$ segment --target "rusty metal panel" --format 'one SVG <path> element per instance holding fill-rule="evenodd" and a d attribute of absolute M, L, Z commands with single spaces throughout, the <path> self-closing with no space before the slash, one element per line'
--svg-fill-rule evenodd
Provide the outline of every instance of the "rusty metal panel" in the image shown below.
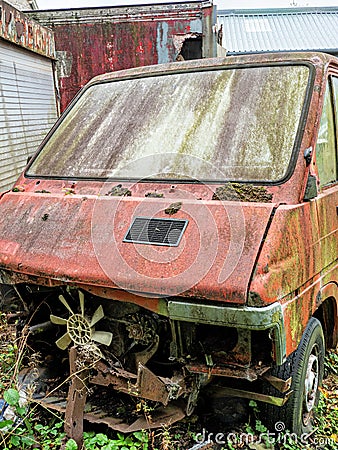
<path fill-rule="evenodd" d="M 22 47 L 50 58 L 55 58 L 55 45 L 53 32 L 49 29 L 41 25 L 37 22 L 31 19 L 11 5 L 1 0 L 0 1 L 0 37 Z"/>
<path fill-rule="evenodd" d="M 296 349 L 309 319 L 318 306 L 316 299 L 320 288 L 321 281 L 320 274 L 322 270 L 324 256 L 321 242 L 318 238 L 319 232 L 319 224 L 317 207 L 315 201 L 299 205 L 281 206 L 277 210 L 264 244 L 255 275 L 250 288 L 251 292 L 249 302 L 258 306 L 278 299 L 282 305 L 284 312 L 287 343 L 287 355 Z"/>
<path fill-rule="evenodd" d="M 0 39 L 0 135 L 0 191 L 9 188 L 18 177 L 27 162 L 27 158 L 33 154 L 57 117 L 57 113 L 52 60 Z"/>
<path fill-rule="evenodd" d="M 96 8 L 71 10 L 37 11 L 32 12 L 28 15 L 46 26 L 50 26 L 54 29 L 58 62 L 57 66 L 61 97 L 61 110 L 65 108 L 80 88 L 94 76 L 108 72 L 134 67 L 171 62 L 182 57 L 181 53 L 185 40 L 202 39 L 201 57 L 216 56 L 216 51 L 213 42 L 214 36 L 212 28 L 214 17 L 212 2 L 203 0 L 199 2 L 186 3 L 143 5 L 128 7 Z"/>
<path fill-rule="evenodd" d="M 128 197 L 121 201 L 119 197 L 66 195 L 62 190 L 57 194 L 32 193 L 28 197 L 26 193 L 8 193 L 1 205 L 3 214 L 15 214 L 17 219 L 11 228 L 2 223 L 0 229 L 2 254 L 0 265 L 16 272 L 19 266 L 22 273 L 51 278 L 62 281 L 109 287 L 142 293 L 151 293 L 156 296 L 168 296 L 183 295 L 235 303 L 245 303 L 248 283 L 259 247 L 274 204 L 238 204 L 231 202 L 202 201 L 191 199 L 184 200 L 182 208 L 174 217 L 190 220 L 179 247 L 158 247 L 155 251 L 152 245 L 140 247 L 123 241 L 130 224 L 130 218 L 137 212 L 146 217 L 168 217 L 164 211 L 171 202 L 167 197 L 145 202 L 142 198 Z M 43 189 L 39 182 L 39 187 L 32 185 L 33 190 Z"/>

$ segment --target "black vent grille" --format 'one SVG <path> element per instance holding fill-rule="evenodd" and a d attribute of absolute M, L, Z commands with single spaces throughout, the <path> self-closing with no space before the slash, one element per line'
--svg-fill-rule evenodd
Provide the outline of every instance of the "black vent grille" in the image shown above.
<path fill-rule="evenodd" d="M 138 217 L 135 218 L 126 235 L 123 242 L 129 242 L 147 244 L 170 246 L 178 246 L 188 222 L 187 220 L 166 219 L 152 218 Z"/>

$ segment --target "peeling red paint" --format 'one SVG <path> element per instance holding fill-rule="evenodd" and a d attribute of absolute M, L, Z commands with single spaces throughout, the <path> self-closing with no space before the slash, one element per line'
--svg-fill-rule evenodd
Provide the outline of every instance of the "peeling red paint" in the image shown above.
<path fill-rule="evenodd" d="M 122 202 L 119 198 L 103 197 L 102 201 L 92 196 L 83 197 L 76 195 L 68 197 L 62 191 L 58 194 L 32 194 L 28 197 L 23 193 L 7 193 L 7 202 L 1 206 L 4 213 L 16 210 L 17 222 L 18 227 L 25 220 L 30 220 L 31 238 L 26 241 L 26 245 L 19 248 L 7 263 L 9 270 L 15 271 L 20 263 L 22 273 L 48 278 L 53 271 L 55 280 L 67 280 L 78 283 L 86 279 L 86 284 L 99 287 L 122 289 L 137 292 L 152 292 L 154 296 L 173 295 L 182 290 L 185 296 L 190 297 L 194 296 L 226 302 L 245 303 L 247 286 L 261 239 L 273 208 L 273 203 L 262 206 L 246 205 L 236 206 L 229 203 L 226 207 L 214 201 L 185 201 L 183 211 L 175 215 L 175 219 L 188 219 L 190 223 L 185 233 L 185 240 L 198 243 L 197 247 L 186 246 L 183 252 L 179 251 L 175 266 L 165 262 L 168 258 L 173 259 L 178 251 L 174 247 L 161 256 L 162 252 L 161 248 L 156 251 L 160 264 L 151 260 L 148 250 L 152 251 L 150 247 L 143 250 L 143 256 L 138 253 L 140 249 L 133 245 L 125 245 L 122 240 L 131 223 L 123 217 L 133 217 L 137 210 L 139 215 L 152 218 L 156 208 L 162 210 L 155 217 L 166 217 L 164 210 L 171 202 L 166 198 L 145 202 L 141 199 L 129 198 Z M 230 239 L 234 240 L 238 236 L 238 246 L 243 245 L 243 249 L 237 264 L 243 270 L 229 273 L 223 259 L 231 252 Z M 18 228 L 14 225 L 3 231 L 0 243 L 4 249 L 8 242 L 14 242 L 18 233 Z M 104 249 L 97 241 L 98 232 L 102 239 L 106 231 L 115 229 L 114 240 L 119 243 L 118 247 L 104 245 Z M 114 275 L 106 272 L 105 262 L 112 258 L 120 261 Z M 39 252 L 33 258 L 30 251 L 33 235 L 38 241 Z M 68 217 L 72 217 L 72 226 L 58 227 L 62 216 L 65 223 Z M 201 228 L 201 218 L 205 217 L 205 226 Z M 35 197 L 34 208 L 31 204 L 31 195 Z M 44 214 L 48 214 L 48 220 L 42 221 Z M 9 258 L 5 253 L 4 262 Z M 130 276 L 134 277 L 130 286 Z M 119 228 L 114 227 L 116 223 L 120 224 Z M 241 228 L 245 222 L 245 231 Z M 100 262 L 96 257 L 100 253 Z M 24 215 L 20 217 L 20 209 Z M 91 236 L 93 228 L 96 232 Z M 196 277 L 196 283 L 191 283 Z"/>
<path fill-rule="evenodd" d="M 63 111 L 81 87 L 85 85 L 90 79 L 97 75 L 112 71 L 154 64 L 172 62 L 176 60 L 177 52 L 173 41 L 176 35 L 180 35 L 184 39 L 184 34 L 197 33 L 207 35 L 209 40 L 215 38 L 207 20 L 210 16 L 213 9 L 212 5 L 206 1 L 200 2 L 171 5 L 160 5 L 124 7 L 93 9 L 48 11 L 34 11 L 29 14 L 44 25 L 52 27 L 55 34 L 55 43 L 58 54 L 58 71 L 61 99 L 61 110 Z M 210 49 L 202 56 L 207 57 L 215 56 L 214 49 Z"/>

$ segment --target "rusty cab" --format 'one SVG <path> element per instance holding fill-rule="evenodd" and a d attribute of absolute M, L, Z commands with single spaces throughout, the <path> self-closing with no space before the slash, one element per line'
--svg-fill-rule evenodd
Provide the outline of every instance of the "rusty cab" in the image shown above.
<path fill-rule="evenodd" d="M 1 196 L 0 255 L 1 309 L 13 308 L 20 317 L 19 327 L 28 334 L 29 347 L 40 354 L 39 377 L 50 382 L 38 384 L 35 400 L 65 412 L 69 430 L 86 418 L 126 432 L 179 419 L 191 414 L 201 394 L 240 397 L 259 401 L 269 427 L 282 420 L 286 428 L 298 434 L 310 431 L 323 373 L 325 349 L 337 345 L 338 268 L 337 263 L 337 211 L 338 59 L 319 53 L 282 53 L 190 61 L 126 70 L 99 76 L 86 85 L 54 126 L 14 186 Z M 52 378 L 66 380 L 69 373 L 83 374 L 70 383 L 67 408 L 65 382 L 59 388 Z M 139 405 L 151 405 L 151 416 L 138 416 Z M 91 388 L 78 395 L 82 382 Z M 124 408 L 122 413 L 118 403 L 122 397 Z"/>

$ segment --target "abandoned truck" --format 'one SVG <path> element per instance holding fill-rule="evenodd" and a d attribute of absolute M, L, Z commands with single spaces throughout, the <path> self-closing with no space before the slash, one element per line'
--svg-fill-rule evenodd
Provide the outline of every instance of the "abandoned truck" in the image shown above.
<path fill-rule="evenodd" d="M 338 59 L 319 53 L 278 53 L 193 61 L 125 70 L 96 77 L 80 92 L 44 140 L 11 191 L 1 195 L 0 258 L 3 309 L 9 297 L 19 316 L 19 327 L 40 359 L 36 401 L 66 412 L 66 426 L 81 429 L 82 417 L 126 431 L 153 426 L 191 414 L 201 394 L 242 397 L 259 401 L 270 427 L 283 420 L 287 429 L 300 434 L 310 430 L 322 378 L 325 348 L 337 345 L 338 268 L 337 263 L 338 212 L 337 151 L 338 119 Z M 78 374 L 70 385 L 66 404 L 69 374 Z M 148 405 L 141 417 L 137 412 L 142 405 Z M 88 387 L 81 392 L 81 382 Z M 118 403 L 123 396 L 123 409 Z"/>

